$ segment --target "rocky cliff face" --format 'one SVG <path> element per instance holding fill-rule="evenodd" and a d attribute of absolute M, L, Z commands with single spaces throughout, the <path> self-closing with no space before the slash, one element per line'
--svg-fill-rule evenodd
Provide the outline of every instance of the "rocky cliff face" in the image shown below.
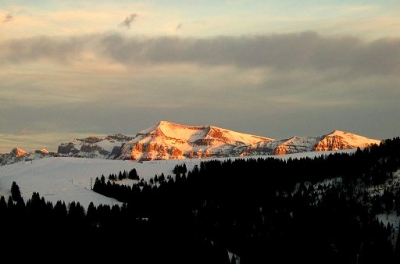
<path fill-rule="evenodd" d="M 133 138 L 120 134 L 114 135 L 108 135 L 107 137 L 103 138 L 92 136 L 85 138 L 79 139 L 75 139 L 71 142 L 59 144 L 57 153 L 61 156 L 70 156 L 77 157 L 96 158 L 100 158 L 113 159 L 117 157 L 121 154 L 121 145 Z"/>

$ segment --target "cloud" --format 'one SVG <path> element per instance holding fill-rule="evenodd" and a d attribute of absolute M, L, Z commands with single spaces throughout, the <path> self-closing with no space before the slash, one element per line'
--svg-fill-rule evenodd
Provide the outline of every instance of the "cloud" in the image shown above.
<path fill-rule="evenodd" d="M 123 65 L 127 68 L 144 65 L 152 66 L 161 65 L 177 65 L 186 64 L 201 67 L 232 67 L 243 69 L 265 68 L 278 72 L 305 71 L 341 73 L 343 78 L 349 76 L 396 75 L 400 70 L 400 38 L 384 38 L 369 42 L 351 36 L 335 37 L 325 37 L 314 32 L 300 32 L 302 33 L 234 37 L 222 36 L 210 38 L 146 37 L 127 37 L 119 34 L 91 35 L 69 38 L 38 37 L 0 42 L 0 64 L 11 63 L 33 62 L 41 60 L 48 60 L 60 63 L 68 63 L 85 60 L 84 54 L 92 54 L 91 59 L 96 60 L 100 63 L 110 62 Z"/>
<path fill-rule="evenodd" d="M 120 27 L 125 27 L 130 28 L 131 23 L 135 20 L 138 15 L 136 14 L 130 14 L 130 15 L 126 17 L 124 21 L 119 24 Z"/>
<path fill-rule="evenodd" d="M 11 21 L 13 18 L 14 17 L 10 14 L 7 14 L 4 19 L 3 22 L 3 23 L 7 23 Z"/>
<path fill-rule="evenodd" d="M 266 35 L 234 37 L 222 36 L 211 38 L 191 38 L 163 37 L 142 39 L 138 38 L 126 38 L 120 35 L 111 35 L 100 38 L 101 53 L 117 62 L 128 66 L 136 64 L 192 64 L 207 67 L 231 66 L 244 69 L 249 68 L 267 68 L 277 71 L 284 72 L 300 70 L 325 71 L 345 71 L 352 74 L 359 74 L 363 75 L 376 74 L 383 75 L 400 73 L 400 38 L 388 39 L 381 39 L 371 42 L 366 42 L 354 37 L 325 37 L 313 32 L 303 32 L 295 34 Z"/>
<path fill-rule="evenodd" d="M 79 56 L 83 51 L 85 43 L 90 36 L 81 37 L 63 38 L 55 38 L 44 36 L 36 37 L 20 39 L 13 39 L 2 42 L 0 42 L 0 47 L 1 49 L 0 54 L 1 56 L 0 63 L 13 63 L 36 62 L 42 60 L 47 60 L 64 63 L 70 61 Z"/>

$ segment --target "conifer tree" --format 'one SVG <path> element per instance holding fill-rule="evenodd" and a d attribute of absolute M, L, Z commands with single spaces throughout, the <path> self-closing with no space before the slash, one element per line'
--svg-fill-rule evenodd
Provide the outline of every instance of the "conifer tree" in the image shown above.
<path fill-rule="evenodd" d="M 6 212 L 8 208 L 7 209 L 7 204 L 4 196 L 1 196 L 0 199 L 0 215 L 4 215 Z"/>
<path fill-rule="evenodd" d="M 129 171 L 128 178 L 134 180 L 139 180 L 139 177 L 135 168 L 133 168 L 133 169 Z"/>
<path fill-rule="evenodd" d="M 22 198 L 19 186 L 17 185 L 15 181 L 12 182 L 11 191 L 11 196 L 13 200 L 13 201 L 17 201 L 21 199 Z"/>

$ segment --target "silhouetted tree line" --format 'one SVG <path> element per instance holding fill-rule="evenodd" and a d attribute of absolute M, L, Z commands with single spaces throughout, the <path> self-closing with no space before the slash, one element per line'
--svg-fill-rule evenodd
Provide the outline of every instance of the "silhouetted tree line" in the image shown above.
<path fill-rule="evenodd" d="M 146 259 L 148 263 L 168 262 L 175 263 L 214 263 L 229 264 L 236 261 L 229 259 L 228 251 L 237 256 L 241 264 L 258 263 L 293 263 L 297 262 L 316 263 L 399 263 L 400 245 L 395 230 L 399 228 L 378 220 L 377 216 L 395 213 L 400 217 L 400 185 L 392 175 L 400 168 L 400 138 L 393 138 L 371 147 L 360 149 L 353 153 L 334 153 L 313 158 L 285 159 L 268 158 L 228 159 L 224 161 L 212 160 L 202 162 L 191 171 L 187 171 L 186 165 L 177 165 L 173 171 L 174 176 L 157 175 L 148 182 L 142 181 L 135 182 L 132 186 L 119 184 L 102 176 L 96 180 L 92 190 L 123 202 L 123 206 L 100 205 L 96 208 L 91 202 L 86 212 L 78 202 L 67 205 L 60 201 L 53 206 L 35 193 L 26 204 L 18 193 L 20 188 L 14 183 L 8 202 L 1 196 L 0 205 L 1 225 L 36 238 L 49 236 L 49 241 L 67 238 L 81 245 L 80 249 L 93 248 L 85 251 L 91 259 L 104 260 L 104 253 L 100 248 L 107 248 L 114 259 L 127 249 L 132 260 Z"/>
<path fill-rule="evenodd" d="M 122 172 L 120 171 L 117 176 L 117 174 L 113 174 L 113 173 L 108 176 L 108 180 L 113 181 L 120 181 L 125 179 L 138 180 L 140 179 L 135 168 L 134 168 L 127 172 L 125 170 Z M 101 178 L 102 181 L 104 181 L 106 176 L 102 175 Z"/>

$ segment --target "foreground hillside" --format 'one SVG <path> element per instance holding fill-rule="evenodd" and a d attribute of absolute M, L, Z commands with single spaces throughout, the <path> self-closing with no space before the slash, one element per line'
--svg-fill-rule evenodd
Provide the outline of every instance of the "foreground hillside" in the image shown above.
<path fill-rule="evenodd" d="M 400 167 L 400 137 L 374 146 L 350 152 L 337 152 L 311 157 L 279 159 L 274 157 L 242 158 L 219 160 L 214 159 L 204 160 L 189 168 L 189 162 L 176 163 L 172 171 L 173 176 L 162 173 L 143 180 L 130 178 L 132 173 L 115 173 L 96 177 L 93 184 L 93 191 L 121 202 L 97 206 L 90 203 L 87 210 L 79 203 L 66 204 L 60 201 L 53 205 L 35 192 L 29 201 L 19 198 L 16 186 L 7 200 L 3 197 L 0 202 L 2 226 L 8 226 L 15 236 L 14 243 L 22 238 L 35 237 L 38 244 L 59 253 L 63 252 L 59 247 L 69 241 L 88 259 L 97 260 L 123 261 L 125 257 L 112 251 L 101 251 L 105 244 L 119 245 L 118 249 L 130 248 L 132 262 L 147 263 L 167 262 L 172 263 L 268 263 L 273 260 L 283 263 L 303 262 L 308 263 L 399 263 Z M 168 161 L 151 161 L 156 165 Z M 145 164 L 126 162 L 132 164 Z"/>
<path fill-rule="evenodd" d="M 108 205 L 117 204 L 123 204 L 115 199 L 101 195 L 92 191 L 95 180 L 103 175 L 107 177 L 111 174 L 118 174 L 124 171 L 128 172 L 134 168 L 137 172 L 138 176 L 142 179 L 147 182 L 156 175 L 174 176 L 173 171 L 175 166 L 185 164 L 187 170 L 191 170 L 196 166 L 200 166 L 201 163 L 211 159 L 162 160 L 138 162 L 126 160 L 115 160 L 95 158 L 59 157 L 46 157 L 33 160 L 14 163 L 0 167 L 0 196 L 3 195 L 7 198 L 10 193 L 10 188 L 13 181 L 17 182 L 21 190 L 21 194 L 25 201 L 31 198 L 33 192 L 37 192 L 47 200 L 55 204 L 59 199 L 67 203 L 78 202 L 86 209 L 91 201 L 95 205 L 104 204 Z M 272 157 L 285 160 L 291 158 L 302 158 L 307 157 L 312 158 L 318 156 L 339 152 L 339 151 L 320 151 L 322 152 L 309 152 L 275 156 L 263 156 L 245 157 L 243 158 Z M 131 185 L 138 182 L 136 180 L 124 179 L 123 181 L 117 182 Z M 340 151 L 342 153 L 351 153 L 356 150 L 352 149 L 350 150 Z M 222 161 L 227 158 L 218 158 Z M 238 158 L 230 158 L 233 160 Z"/>

